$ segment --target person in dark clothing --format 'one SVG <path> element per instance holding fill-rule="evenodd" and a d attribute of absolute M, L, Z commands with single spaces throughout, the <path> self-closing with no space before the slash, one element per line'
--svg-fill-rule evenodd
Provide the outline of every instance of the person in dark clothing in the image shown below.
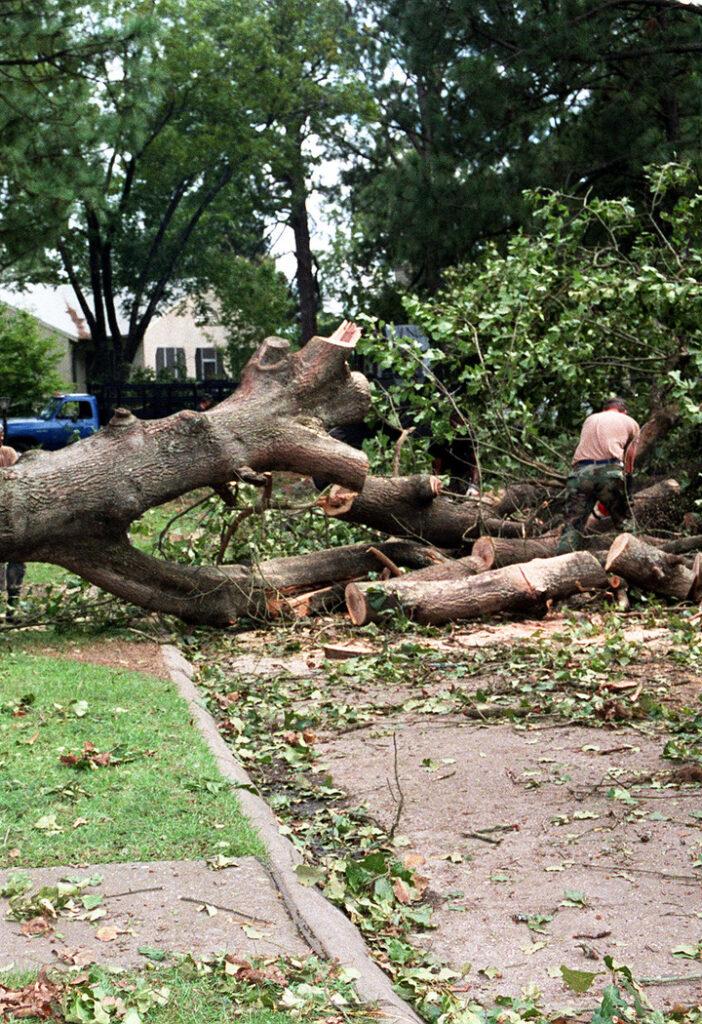
<path fill-rule="evenodd" d="M 26 567 L 25 563 L 19 562 L 9 562 L 5 564 L 0 564 L 0 590 L 7 589 L 6 621 L 13 621 L 15 613 L 15 609 L 20 597 L 22 585 L 26 571 Z"/>
<path fill-rule="evenodd" d="M 476 492 L 479 477 L 474 445 L 470 436 L 456 435 L 450 440 L 445 442 L 431 442 L 429 451 L 433 459 L 433 472 L 438 475 L 450 475 L 449 491 L 462 495 Z M 450 424 L 455 429 L 462 427 L 464 420 L 457 411 L 450 416 Z"/>

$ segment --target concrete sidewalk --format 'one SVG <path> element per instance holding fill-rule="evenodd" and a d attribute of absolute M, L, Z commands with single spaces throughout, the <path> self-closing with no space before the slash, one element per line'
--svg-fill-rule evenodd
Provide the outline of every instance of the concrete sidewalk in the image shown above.
<path fill-rule="evenodd" d="M 224 950 L 238 957 L 291 955 L 306 956 L 311 952 L 289 915 L 268 872 L 255 858 L 243 857 L 237 865 L 216 871 L 203 862 L 177 861 L 91 865 L 83 868 L 61 867 L 21 871 L 33 881 L 34 889 L 63 880 L 103 876 L 99 885 L 84 888 L 83 895 L 103 897 L 99 907 L 106 914 L 91 923 L 82 908 L 70 917 L 61 912 L 46 934 L 27 935 L 27 924 L 7 919 L 8 900 L 0 899 L 0 968 L 33 968 L 49 963 L 95 962 L 125 966 L 143 965 L 147 958 L 138 949 L 148 947 L 167 953 L 191 953 L 196 956 Z M 0 872 L 0 887 L 17 871 Z"/>

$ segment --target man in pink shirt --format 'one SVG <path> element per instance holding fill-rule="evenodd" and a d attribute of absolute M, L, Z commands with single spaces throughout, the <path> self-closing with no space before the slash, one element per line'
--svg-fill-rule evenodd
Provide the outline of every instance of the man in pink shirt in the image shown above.
<path fill-rule="evenodd" d="M 573 551 L 583 547 L 583 528 L 596 503 L 601 502 L 606 508 L 615 526 L 621 525 L 629 510 L 625 477 L 632 475 L 640 428 L 637 422 L 628 415 L 626 404 L 622 398 L 611 398 L 604 403 L 602 411 L 589 416 L 583 424 L 579 442 L 574 454 L 572 470 L 566 484 L 566 524 L 558 546 L 558 555 Z"/>

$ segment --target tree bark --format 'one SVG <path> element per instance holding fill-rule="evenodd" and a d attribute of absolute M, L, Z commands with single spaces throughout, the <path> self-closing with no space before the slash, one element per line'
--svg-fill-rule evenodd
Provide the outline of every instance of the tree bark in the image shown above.
<path fill-rule="evenodd" d="M 293 231 L 295 243 L 296 270 L 301 334 L 303 344 L 317 333 L 317 316 L 319 305 L 319 290 L 314 271 L 314 262 L 311 245 L 308 209 L 307 204 L 308 193 L 305 175 L 301 128 L 294 129 L 296 150 L 292 171 L 287 175 L 286 180 L 290 195 L 289 225 Z"/>
<path fill-rule="evenodd" d="M 388 534 L 408 536 L 447 548 L 458 549 L 484 532 L 500 536 L 523 537 L 526 529 L 524 524 L 496 518 L 489 509 L 474 502 L 456 502 L 440 496 L 441 484 L 437 477 L 419 475 L 393 478 L 367 477 L 361 493 L 354 493 L 343 487 L 335 486 L 317 500 L 325 514 L 348 521 L 368 526 Z"/>
<path fill-rule="evenodd" d="M 605 568 L 624 578 L 629 583 L 634 584 L 644 589 L 680 600 L 687 600 L 696 588 L 696 576 L 680 556 L 663 551 L 630 534 L 621 534 L 611 545 L 606 559 Z"/>
<path fill-rule="evenodd" d="M 559 485 L 536 483 L 518 483 L 508 486 L 493 509 L 493 514 L 497 517 L 503 517 L 515 513 L 530 512 L 546 504 L 563 488 Z"/>
<path fill-rule="evenodd" d="M 530 561 L 536 558 L 546 558 L 555 556 L 559 540 L 557 536 L 534 539 L 512 539 L 484 536 L 475 541 L 471 550 L 473 555 L 478 557 L 484 561 L 488 569 L 501 568 L 506 566 Z"/>
<path fill-rule="evenodd" d="M 499 612 L 517 612 L 542 608 L 548 600 L 560 599 L 578 592 L 604 588 L 608 585 L 608 577 L 595 557 L 587 551 L 575 553 L 544 559 L 536 559 L 523 565 L 513 565 L 467 577 L 449 580 L 417 579 L 415 572 L 382 587 L 372 583 L 351 583 L 346 589 L 347 608 L 353 624 L 360 625 L 379 619 L 386 610 L 397 608 L 419 623 L 439 625 L 450 621 L 470 619 Z"/>
<path fill-rule="evenodd" d="M 308 476 L 318 471 L 357 492 L 362 489 L 367 470 L 366 455 L 327 435 L 326 428 L 359 421 L 366 414 L 370 400 L 368 383 L 362 375 L 348 371 L 344 348 L 352 347 L 353 338 L 337 345 L 316 337 L 295 354 L 282 339 L 268 338 L 247 365 L 236 393 L 206 413 L 184 411 L 160 421 L 142 422 L 121 409 L 101 432 L 60 451 L 28 453 L 12 468 L 0 471 L 0 561 L 48 561 L 65 567 L 118 596 L 146 608 L 177 615 L 193 622 L 224 625 L 257 604 L 249 567 L 195 567 L 162 562 L 133 549 L 128 538 L 128 525 L 149 509 L 197 488 L 225 484 L 245 465 L 256 471 L 284 470 Z"/>
<path fill-rule="evenodd" d="M 673 479 L 668 479 L 657 483 L 641 490 L 634 494 L 631 500 L 632 511 L 637 527 L 641 530 L 674 529 L 680 521 L 682 515 L 680 483 Z"/>

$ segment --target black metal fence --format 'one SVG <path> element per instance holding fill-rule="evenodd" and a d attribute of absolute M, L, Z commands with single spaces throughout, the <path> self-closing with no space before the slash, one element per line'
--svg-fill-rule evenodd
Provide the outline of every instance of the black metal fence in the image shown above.
<path fill-rule="evenodd" d="M 196 410 L 204 397 L 208 396 L 216 403 L 231 395 L 238 385 L 238 381 L 223 379 L 194 382 L 175 381 L 115 384 L 92 384 L 88 390 L 97 398 L 101 424 L 107 422 L 116 408 L 127 408 L 137 417 L 143 419 L 159 419 L 184 409 Z"/>

